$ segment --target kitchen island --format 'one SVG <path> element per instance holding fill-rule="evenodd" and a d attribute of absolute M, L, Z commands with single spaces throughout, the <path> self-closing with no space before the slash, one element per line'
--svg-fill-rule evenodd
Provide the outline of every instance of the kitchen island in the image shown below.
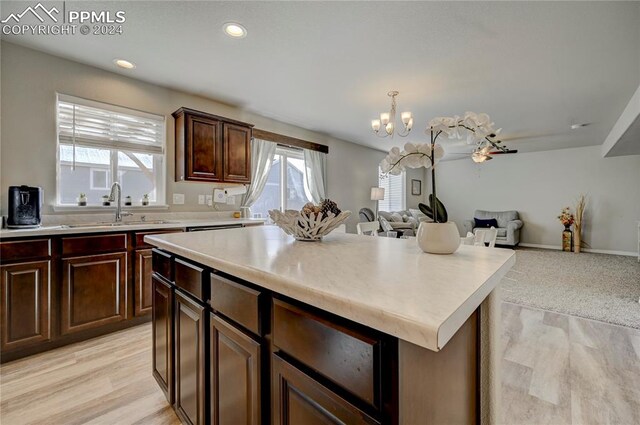
<path fill-rule="evenodd" d="M 491 324 L 482 323 L 481 307 L 515 261 L 514 251 L 463 246 L 453 255 L 441 256 L 422 253 L 414 241 L 333 233 L 320 243 L 298 242 L 274 226 L 209 232 L 147 236 L 144 240 L 157 247 L 153 255 L 154 374 L 183 423 L 324 423 L 479 423 L 480 417 L 481 362 L 488 353 L 481 349 L 482 330 Z"/>

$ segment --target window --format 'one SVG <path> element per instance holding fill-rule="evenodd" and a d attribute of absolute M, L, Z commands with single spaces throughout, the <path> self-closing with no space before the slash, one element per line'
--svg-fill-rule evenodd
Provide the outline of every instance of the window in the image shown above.
<path fill-rule="evenodd" d="M 90 168 L 90 190 L 109 190 L 111 186 L 110 178 L 108 169 L 102 169 Z"/>
<path fill-rule="evenodd" d="M 85 193 L 89 205 L 101 205 L 101 196 L 109 194 L 112 182 L 119 182 L 122 188 L 122 197 L 131 196 L 134 205 L 139 204 L 144 194 L 148 194 L 151 204 L 161 205 L 165 203 L 164 165 L 165 121 L 164 117 L 134 110 L 59 94 L 57 101 L 58 161 L 57 174 L 57 204 L 62 206 L 69 205 L 76 205 L 79 194 Z"/>
<path fill-rule="evenodd" d="M 399 211 L 405 209 L 405 200 L 406 196 L 405 189 L 405 173 L 395 176 L 396 175 L 388 175 L 383 177 L 380 168 L 379 170 L 379 187 L 385 188 L 384 200 L 379 201 L 379 210 L 384 211 Z"/>
<path fill-rule="evenodd" d="M 268 179 L 264 189 L 257 201 L 251 207 L 253 214 L 259 214 L 263 218 L 268 217 L 268 211 L 274 209 L 279 209 L 283 211 L 287 209 L 301 210 L 304 205 L 311 200 L 306 193 L 304 186 L 304 157 L 301 150 L 287 148 L 278 146 L 272 165 Z"/>

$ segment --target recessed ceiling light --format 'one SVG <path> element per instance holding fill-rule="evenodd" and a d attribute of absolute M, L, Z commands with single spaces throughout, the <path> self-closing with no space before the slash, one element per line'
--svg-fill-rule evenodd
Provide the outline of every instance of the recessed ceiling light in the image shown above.
<path fill-rule="evenodd" d="M 136 68 L 136 65 L 133 63 L 123 59 L 114 59 L 114 61 L 113 62 L 118 66 L 125 69 L 132 69 Z"/>
<path fill-rule="evenodd" d="M 569 127 L 572 129 L 577 129 L 588 126 L 591 123 L 580 123 L 578 124 L 574 124 Z"/>
<path fill-rule="evenodd" d="M 243 38 L 247 35 L 247 31 L 245 27 L 238 23 L 230 22 L 224 24 L 223 28 L 226 34 L 231 37 L 236 38 Z"/>

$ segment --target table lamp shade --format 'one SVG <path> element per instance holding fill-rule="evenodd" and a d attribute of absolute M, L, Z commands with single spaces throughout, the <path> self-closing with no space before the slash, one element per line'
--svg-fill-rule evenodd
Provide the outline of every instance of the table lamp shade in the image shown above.
<path fill-rule="evenodd" d="M 376 201 L 384 199 L 385 189 L 380 187 L 372 187 L 371 190 L 371 200 L 376 200 Z"/>

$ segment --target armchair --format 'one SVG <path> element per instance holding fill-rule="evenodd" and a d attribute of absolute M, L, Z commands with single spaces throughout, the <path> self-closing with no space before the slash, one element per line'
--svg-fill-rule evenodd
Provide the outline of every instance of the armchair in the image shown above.
<path fill-rule="evenodd" d="M 498 212 L 479 210 L 474 211 L 474 218 L 483 219 L 496 219 L 498 224 L 497 228 L 497 232 L 496 244 L 506 246 L 517 246 L 520 241 L 520 230 L 524 223 L 519 219 L 519 215 L 517 211 L 506 211 Z M 475 220 L 465 220 L 463 223 L 465 231 L 475 233 Z"/>

